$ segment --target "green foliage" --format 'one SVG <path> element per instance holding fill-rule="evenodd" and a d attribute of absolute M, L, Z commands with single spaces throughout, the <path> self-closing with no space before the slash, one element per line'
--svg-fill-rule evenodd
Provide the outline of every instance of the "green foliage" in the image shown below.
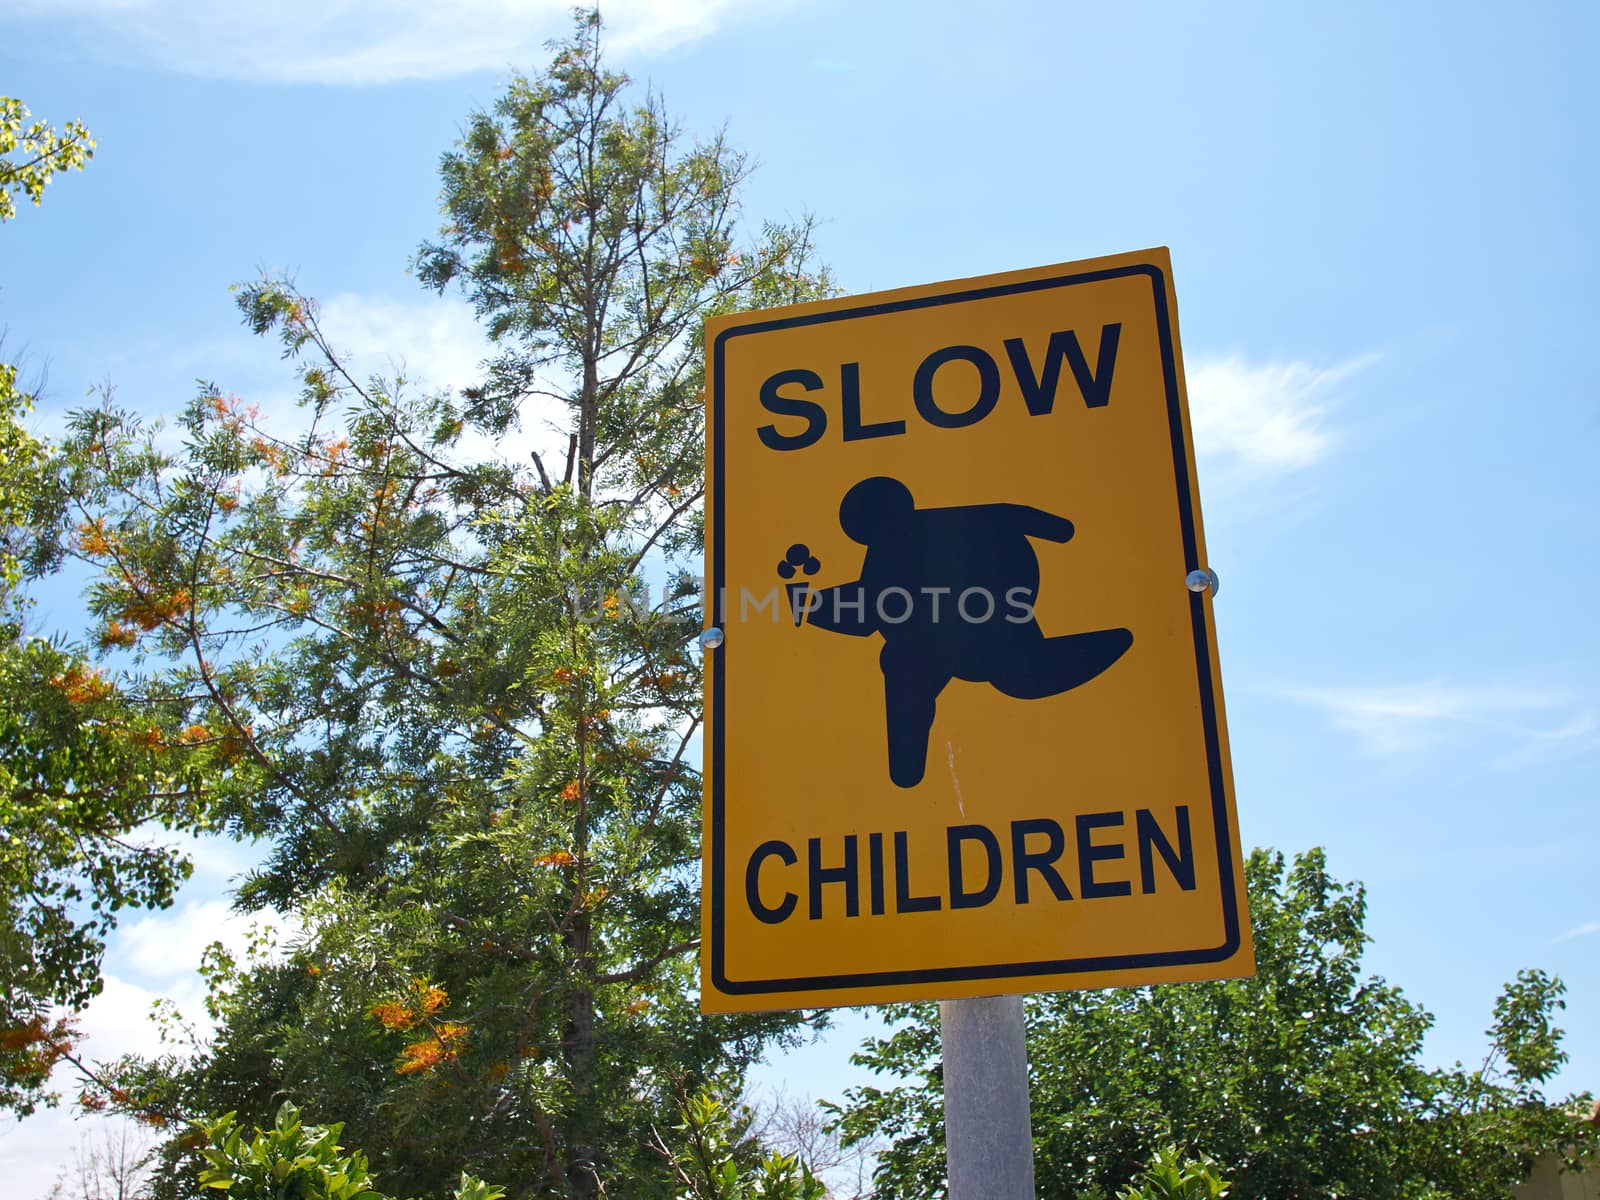
<path fill-rule="evenodd" d="M 446 234 L 422 256 L 428 282 L 465 286 L 497 338 L 486 381 L 457 393 L 418 394 L 402 379 L 361 379 L 331 348 L 314 301 L 283 281 L 263 278 L 238 293 L 245 323 L 278 339 L 302 383 L 301 417 L 270 419 L 220 388 L 206 384 L 181 416 L 181 444 L 109 404 L 75 415 L 64 449 L 74 552 L 97 573 L 88 597 L 100 640 L 127 652 L 140 668 L 123 682 L 143 702 L 182 711 L 177 737 L 206 758 L 208 799 L 222 829 L 263 840 L 264 862 L 238 889 L 240 906 L 294 912 L 300 932 L 286 953 L 234 962 L 218 950 L 207 963 L 216 1033 L 190 1057 L 124 1063 L 115 1086 L 170 1118 L 228 1111 L 264 1124 L 287 1095 L 315 1121 L 340 1120 L 381 1176 L 440 1193 L 457 1162 L 477 1162 L 521 1196 L 670 1198 L 677 1183 L 652 1138 L 682 1094 L 740 1074 L 775 1039 L 796 1040 L 807 1026 L 793 1013 L 706 1018 L 697 1011 L 699 776 L 692 766 L 700 724 L 699 600 L 692 577 L 703 489 L 702 318 L 722 307 L 817 295 L 827 281 L 807 260 L 806 232 L 771 227 L 741 242 L 734 220 L 743 161 L 719 142 L 684 148 L 652 98 L 630 108 L 624 78 L 601 69 L 598 25 L 586 18 L 543 76 L 517 82 L 495 116 L 479 115 L 445 165 Z M 528 452 L 517 414 L 529 406 L 566 423 L 565 464 Z M 160 1189 L 165 1196 L 192 1191 L 181 1138 L 172 1140 Z"/>
<path fill-rule="evenodd" d="M 17 368 L 12 364 L 0 362 L 0 622 L 11 620 L 15 590 L 24 576 L 24 567 L 34 555 L 30 549 L 39 539 L 29 536 L 46 491 L 48 446 L 29 432 L 24 423 L 33 406 L 33 399 L 17 387 Z"/>
<path fill-rule="evenodd" d="M 766 226 L 759 239 L 736 249 L 739 188 L 749 172 L 747 158 L 718 137 L 689 146 L 655 94 L 631 103 L 627 77 L 607 69 L 602 60 L 598 13 L 578 13 L 574 34 L 539 77 L 516 77 L 491 111 L 473 114 L 459 146 L 442 159 L 444 229 L 417 257 L 422 281 L 439 289 L 459 284 L 485 320 L 498 349 L 485 382 L 464 392 L 468 418 L 499 430 L 515 421 L 522 403 L 542 397 L 569 408 L 573 441 L 564 478 L 586 499 L 608 484 L 645 519 L 659 501 L 685 512 L 699 502 L 702 466 L 698 339 L 705 315 L 727 308 L 799 300 L 831 290 L 827 276 L 808 264 L 810 226 Z M 551 371 L 566 375 L 566 385 L 550 387 Z"/>
<path fill-rule="evenodd" d="M 191 868 L 185 856 L 149 836 L 149 826 L 193 829 L 204 825 L 206 804 L 198 769 L 181 748 L 170 748 L 157 714 L 137 710 L 94 668 L 46 640 L 19 637 L 0 644 L 0 821 L 6 832 L 0 840 L 0 1105 L 29 1113 L 40 1097 L 51 1067 L 70 1048 L 67 1027 L 45 1016 L 53 1005 L 78 1010 L 100 990 L 100 964 L 106 936 L 124 907 L 165 907 Z"/>
<path fill-rule="evenodd" d="M 672 1147 L 663 1146 L 682 1185 L 674 1200 L 825 1200 L 827 1189 L 795 1154 L 759 1153 L 744 1134 L 749 1122 L 708 1090 L 702 1090 L 684 1100 L 682 1121 L 672 1127 L 677 1136 Z"/>
<path fill-rule="evenodd" d="M 1482 1197 L 1507 1195 L 1541 1153 L 1581 1154 L 1595 1133 L 1569 1116 L 1573 1100 L 1548 1103 L 1536 1087 L 1563 1060 L 1553 1016 L 1562 1007 L 1560 982 L 1538 972 L 1523 972 L 1496 1005 L 1491 1058 L 1479 1070 L 1429 1070 L 1419 1060 L 1431 1016 L 1382 979 L 1361 974 L 1365 893 L 1330 876 L 1320 850 L 1285 864 L 1283 857 L 1257 851 L 1247 865 L 1258 970 L 1254 979 L 1038 996 L 1029 1001 L 1029 1048 L 1037 1170 L 1042 1195 L 1107 1194 L 1133 1176 L 1158 1145 L 1205 1145 L 1230 1165 L 1233 1197 Z M 893 1035 L 867 1043 L 857 1061 L 910 1084 L 853 1089 L 838 1117 L 847 1140 L 879 1134 L 892 1139 L 877 1176 L 881 1198 L 942 1195 L 944 1152 L 935 1012 L 924 1006 L 902 1011 Z"/>
<path fill-rule="evenodd" d="M 1515 1079 L 1530 1084 L 1544 1082 L 1566 1062 L 1568 1056 L 1560 1047 L 1562 1031 L 1553 1024 L 1554 1012 L 1564 1007 L 1564 985 L 1541 971 L 1520 970 L 1515 981 L 1507 985 L 1495 1003 L 1493 1024 L 1488 1032 Z"/>
<path fill-rule="evenodd" d="M 14 195 L 21 193 L 36 206 L 42 202 L 42 193 L 56 172 L 82 168 L 93 155 L 95 144 L 82 122 L 70 121 L 59 134 L 44 121 L 28 122 L 29 110 L 17 99 L 0 95 L 0 223 L 15 216 Z"/>
<path fill-rule="evenodd" d="M 1175 1145 L 1169 1145 L 1154 1150 L 1149 1161 L 1134 1182 L 1117 1193 L 1118 1200 L 1217 1200 L 1228 1195 L 1229 1184 L 1221 1176 L 1218 1162 L 1203 1153 L 1197 1158 L 1186 1157 Z"/>
<path fill-rule="evenodd" d="M 204 757 L 180 742 L 181 711 L 168 704 L 135 705 L 115 679 L 67 646 L 23 633 L 26 598 L 18 586 L 48 558 L 40 528 L 56 502 L 51 449 L 20 426 L 27 401 L 16 392 L 14 369 L 0 365 L 0 590 L 0 853 L 0 1106 L 26 1114 L 49 1096 L 44 1087 L 55 1063 L 73 1051 L 71 1019 L 49 1015 L 52 1008 L 81 1009 L 100 989 L 100 964 L 106 936 L 124 907 L 165 907 L 191 868 L 182 854 L 148 835 L 152 825 L 171 830 L 204 828 L 207 812 Z"/>
<path fill-rule="evenodd" d="M 206 826 L 207 755 L 182 741 L 184 704 L 173 697 L 146 696 L 136 704 L 122 682 L 88 660 L 85 651 L 24 632 L 30 606 L 24 585 L 58 563 L 64 548 L 60 525 L 66 499 L 55 450 L 25 428 L 34 398 L 19 387 L 16 366 L 0 362 L 0 1106 L 25 1115 L 55 1097 L 45 1090 L 54 1065 L 77 1054 L 71 1015 L 99 991 L 104 939 L 123 908 L 166 906 L 190 869 L 186 858 L 148 833 L 151 828 L 194 830 Z M 23 129 L 26 110 L 16 101 L 0 98 L 0 221 L 12 215 L 11 192 L 21 190 L 37 203 L 52 171 L 82 165 L 94 146 L 79 124 L 58 136 L 40 122 Z M 97 528 L 77 530 L 79 543 L 99 541 Z M 20 161 L 5 157 L 21 147 Z"/>
<path fill-rule="evenodd" d="M 343 1126 L 303 1125 L 297 1108 L 287 1100 L 280 1106 L 269 1129 L 257 1129 L 247 1141 L 234 1113 L 204 1125 L 204 1144 L 199 1152 L 207 1164 L 197 1177 L 205 1191 L 217 1191 L 239 1200 L 391 1200 L 375 1188 L 365 1155 L 357 1151 L 345 1155 L 338 1141 Z M 453 1195 L 456 1200 L 503 1200 L 505 1191 L 463 1173 Z"/>

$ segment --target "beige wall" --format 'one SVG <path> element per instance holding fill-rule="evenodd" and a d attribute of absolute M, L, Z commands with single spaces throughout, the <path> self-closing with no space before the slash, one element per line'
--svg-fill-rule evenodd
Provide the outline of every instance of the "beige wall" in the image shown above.
<path fill-rule="evenodd" d="M 1527 1184 L 1515 1189 L 1514 1193 L 1519 1200 L 1600 1200 L 1600 1164 L 1591 1166 L 1584 1174 L 1573 1174 L 1561 1172 L 1556 1158 L 1544 1158 L 1537 1164 Z"/>

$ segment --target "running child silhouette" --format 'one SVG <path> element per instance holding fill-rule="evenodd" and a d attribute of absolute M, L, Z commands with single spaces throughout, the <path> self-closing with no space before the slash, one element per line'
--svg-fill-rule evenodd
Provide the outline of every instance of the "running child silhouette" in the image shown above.
<path fill-rule="evenodd" d="M 1028 700 L 1060 694 L 1094 679 L 1119 659 L 1133 643 L 1133 633 L 1122 628 L 1045 638 L 1032 614 L 1039 583 L 1039 564 L 1029 538 L 1064 544 L 1075 532 L 1070 520 L 1027 506 L 1004 503 L 918 510 L 907 486 L 890 477 L 872 477 L 854 485 L 841 501 L 839 520 L 845 535 L 867 547 L 859 581 L 812 592 L 804 611 L 807 624 L 858 638 L 881 632 L 884 642 L 879 661 L 884 676 L 889 772 L 895 785 L 910 789 L 923 779 L 937 698 L 952 679 L 988 683 L 1007 696 Z"/>

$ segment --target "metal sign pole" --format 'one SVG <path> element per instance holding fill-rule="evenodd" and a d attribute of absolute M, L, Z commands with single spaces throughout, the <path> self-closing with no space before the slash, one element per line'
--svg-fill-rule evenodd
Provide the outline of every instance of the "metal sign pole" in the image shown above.
<path fill-rule="evenodd" d="M 1018 995 L 944 1001 L 940 1004 L 949 1200 L 1035 1200 L 1023 999 Z"/>

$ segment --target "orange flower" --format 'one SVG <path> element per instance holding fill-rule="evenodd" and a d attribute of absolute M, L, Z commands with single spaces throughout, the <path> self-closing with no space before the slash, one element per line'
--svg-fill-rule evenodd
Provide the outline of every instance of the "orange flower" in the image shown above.
<path fill-rule="evenodd" d="M 9 1051 L 12 1056 L 7 1068 L 12 1077 L 29 1086 L 44 1083 L 61 1057 L 72 1049 L 76 1029 L 63 1019 L 47 1026 L 43 1017 L 35 1016 L 25 1024 L 0 1031 L 0 1051 Z"/>
<path fill-rule="evenodd" d="M 110 618 L 99 634 L 97 639 L 101 647 L 108 649 L 112 647 L 131 648 L 137 641 L 137 631 L 115 618 Z"/>
<path fill-rule="evenodd" d="M 86 670 L 75 663 L 65 672 L 49 680 L 49 684 L 64 693 L 67 699 L 74 704 L 85 704 L 104 699 L 112 693 L 114 687 L 95 669 Z"/>
<path fill-rule="evenodd" d="M 82 523 L 78 527 L 77 547 L 83 553 L 93 555 L 102 555 L 108 553 L 110 546 L 102 520 L 98 519 Z"/>
<path fill-rule="evenodd" d="M 189 590 L 180 588 L 165 597 L 137 591 L 125 604 L 122 615 L 147 631 L 153 630 L 162 623 L 173 619 L 190 608 L 191 599 Z"/>
<path fill-rule="evenodd" d="M 404 1005 L 397 1002 L 389 1001 L 375 1005 L 370 1013 L 385 1027 L 392 1030 L 401 1030 L 408 1029 L 416 1023 L 418 1015 Z"/>
<path fill-rule="evenodd" d="M 401 1063 L 396 1067 L 397 1074 L 413 1074 L 432 1069 L 440 1063 L 456 1059 L 468 1032 L 466 1025 L 455 1022 L 444 1022 L 438 1026 L 435 1034 L 405 1047 L 401 1053 Z"/>
<path fill-rule="evenodd" d="M 401 1063 L 396 1069 L 397 1073 L 403 1075 L 416 1073 L 433 1069 L 445 1056 L 444 1049 L 440 1043 L 433 1038 L 404 1047 L 401 1053 Z"/>
<path fill-rule="evenodd" d="M 571 781 L 563 787 L 561 794 L 561 799 L 570 802 L 576 802 L 583 796 L 583 787 L 576 781 Z"/>
<path fill-rule="evenodd" d="M 0 1051 L 14 1051 L 28 1047 L 45 1038 L 42 1019 L 36 1016 L 28 1024 L 0 1031 Z"/>
<path fill-rule="evenodd" d="M 425 980 L 418 978 L 414 982 L 418 990 L 421 1009 L 424 1014 L 430 1015 L 449 1004 L 449 998 L 445 989 L 441 986 L 428 984 Z"/>
<path fill-rule="evenodd" d="M 246 724 L 240 729 L 230 729 L 217 738 L 217 752 L 223 763 L 234 763 L 248 751 L 250 741 L 253 737 L 253 726 Z"/>
<path fill-rule="evenodd" d="M 568 866 L 574 862 L 574 856 L 566 850 L 561 850 L 536 857 L 533 861 L 535 866 Z"/>

